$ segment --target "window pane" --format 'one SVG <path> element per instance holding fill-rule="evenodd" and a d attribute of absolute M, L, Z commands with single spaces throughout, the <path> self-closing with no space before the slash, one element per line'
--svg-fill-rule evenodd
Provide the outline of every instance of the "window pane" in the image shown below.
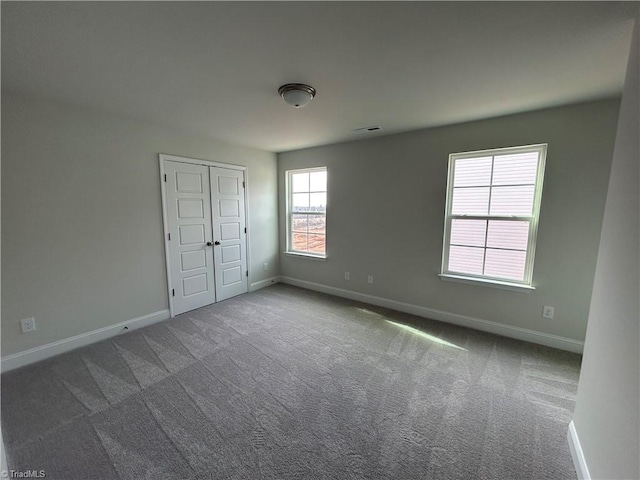
<path fill-rule="evenodd" d="M 491 178 L 492 156 L 484 157 L 460 159 L 455 160 L 454 181 L 454 187 L 469 186 L 483 186 L 490 185 Z"/>
<path fill-rule="evenodd" d="M 522 153 L 509 155 L 495 156 L 492 185 L 535 184 L 538 164 L 538 152 Z"/>
<path fill-rule="evenodd" d="M 292 181 L 292 192 L 309 192 L 309 173 L 291 173 Z"/>
<path fill-rule="evenodd" d="M 292 231 L 296 232 L 300 232 L 307 233 L 308 221 L 308 215 L 295 215 L 295 213 L 292 217 L 292 224 L 291 222 Z"/>
<path fill-rule="evenodd" d="M 297 193 L 292 195 L 293 199 L 293 206 L 292 210 L 295 212 L 300 212 L 309 211 L 309 193 Z"/>
<path fill-rule="evenodd" d="M 450 242 L 451 244 L 467 246 L 477 246 L 484 247 L 487 221 L 485 220 L 452 219 L 451 228 L 451 237 Z"/>
<path fill-rule="evenodd" d="M 310 234 L 308 238 L 308 248 L 309 252 L 320 254 L 325 254 L 325 235 L 312 235 Z"/>
<path fill-rule="evenodd" d="M 506 221 L 490 220 L 488 226 L 487 247 L 514 249 L 512 250 L 527 250 L 529 231 L 529 221 Z"/>
<path fill-rule="evenodd" d="M 327 177 L 327 171 L 319 171 L 315 172 L 310 172 L 310 191 L 326 191 Z"/>
<path fill-rule="evenodd" d="M 482 275 L 483 271 L 484 248 L 453 246 L 450 247 L 449 258 L 449 271 L 453 272 L 473 274 L 478 275 Z"/>
<path fill-rule="evenodd" d="M 520 281 L 524 280 L 525 265 L 526 259 L 526 252 L 522 251 L 501 250 L 487 249 L 486 252 L 485 271 L 485 275 L 490 276 Z"/>
<path fill-rule="evenodd" d="M 456 215 L 473 214 L 486 215 L 488 210 L 490 189 L 486 186 L 481 188 L 454 188 L 453 193 L 452 210 L 452 214 Z"/>
<path fill-rule="evenodd" d="M 327 175 L 326 168 L 320 169 L 310 169 L 290 171 L 286 174 L 287 188 L 289 193 L 286 206 L 289 219 L 287 232 L 289 243 L 288 247 L 291 251 L 303 253 L 324 254 L 325 250 L 326 237 Z"/>
<path fill-rule="evenodd" d="M 311 193 L 310 196 L 310 211 L 326 211 L 326 193 Z"/>
<path fill-rule="evenodd" d="M 310 215 L 309 218 L 308 225 L 309 229 L 309 233 L 313 233 L 326 234 L 326 217 L 323 215 Z"/>
<path fill-rule="evenodd" d="M 535 187 L 532 185 L 530 186 L 508 187 L 493 187 L 491 195 L 491 204 L 490 215 L 514 215 L 527 216 L 532 214 Z"/>
<path fill-rule="evenodd" d="M 301 233 L 292 233 L 292 249 L 300 251 L 307 251 L 307 234 Z"/>

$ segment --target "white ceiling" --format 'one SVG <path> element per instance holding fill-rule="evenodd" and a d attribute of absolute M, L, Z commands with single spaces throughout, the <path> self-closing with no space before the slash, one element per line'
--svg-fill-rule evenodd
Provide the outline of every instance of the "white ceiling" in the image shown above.
<path fill-rule="evenodd" d="M 209 135 L 229 142 L 276 152 L 483 118 L 616 95 L 621 93 L 631 35 L 632 19 L 639 2 L 147 2 L 2 2 L 2 88 L 98 108 L 186 131 Z M 281 84 L 294 82 L 312 84 L 319 93 L 308 107 L 296 110 L 286 105 L 276 93 Z M 369 134 L 353 134 L 352 129 L 380 124 L 385 130 Z"/>

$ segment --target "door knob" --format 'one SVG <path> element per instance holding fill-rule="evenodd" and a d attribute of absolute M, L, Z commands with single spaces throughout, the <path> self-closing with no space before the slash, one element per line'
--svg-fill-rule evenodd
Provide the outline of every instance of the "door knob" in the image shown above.
<path fill-rule="evenodd" d="M 212 242 L 209 241 L 205 244 L 208 246 L 212 246 L 213 245 Z"/>
<path fill-rule="evenodd" d="M 220 245 L 221 243 L 219 241 L 215 241 L 214 244 L 215 245 Z"/>

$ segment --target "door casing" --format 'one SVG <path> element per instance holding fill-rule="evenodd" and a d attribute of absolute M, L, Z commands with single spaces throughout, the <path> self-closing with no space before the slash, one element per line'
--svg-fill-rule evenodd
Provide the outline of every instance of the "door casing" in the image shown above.
<path fill-rule="evenodd" d="M 169 161 L 197 165 L 202 165 L 208 167 L 216 167 L 243 171 L 245 184 L 244 193 L 244 200 L 245 225 L 247 226 L 246 241 L 246 257 L 248 274 L 246 278 L 248 292 L 250 289 L 252 272 L 250 267 L 251 263 L 250 254 L 250 234 L 251 230 L 249 227 L 250 222 L 248 196 L 249 181 L 248 176 L 248 170 L 246 166 L 237 165 L 166 154 L 159 154 L 159 165 L 161 192 L 163 231 L 165 255 L 165 261 L 167 280 L 167 292 L 169 303 L 170 317 L 175 317 L 173 299 L 171 292 L 172 286 L 170 260 L 170 252 L 168 236 L 170 230 L 168 221 L 166 199 L 166 184 L 164 180 L 165 170 L 164 165 L 165 161 Z"/>

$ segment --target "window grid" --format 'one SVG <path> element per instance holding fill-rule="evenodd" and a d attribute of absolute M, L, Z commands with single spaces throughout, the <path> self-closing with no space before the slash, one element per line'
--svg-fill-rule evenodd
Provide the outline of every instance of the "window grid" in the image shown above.
<path fill-rule="evenodd" d="M 483 261 L 483 266 L 482 275 L 485 275 L 486 267 L 487 246 L 488 236 L 489 221 L 485 219 L 485 234 L 484 238 Z M 491 211 L 492 192 L 493 179 L 495 163 L 495 156 L 492 157 L 491 166 L 490 182 L 489 193 L 489 197 L 488 201 L 487 212 L 490 213 Z"/>
<path fill-rule="evenodd" d="M 450 155 L 449 168 L 449 184 L 447 190 L 447 203 L 445 227 L 445 240 L 443 244 L 443 257 L 442 274 L 474 278 L 484 280 L 532 285 L 532 279 L 537 225 L 542 189 L 546 151 L 546 144 Z M 533 187 L 533 196 L 531 200 L 531 215 L 492 215 L 491 211 L 495 187 Z M 536 166 L 532 183 L 518 180 L 508 183 L 496 183 L 495 172 L 497 157 L 504 167 L 507 157 L 515 153 L 526 154 L 536 153 Z M 527 226 L 526 248 L 509 248 L 505 246 L 490 246 L 490 231 L 493 222 L 526 222 Z M 489 193 L 486 206 L 487 214 L 452 214 L 454 191 L 471 188 L 489 188 Z M 451 241 L 453 221 L 458 219 L 465 220 L 484 220 L 484 238 L 481 246 Z M 483 249 L 481 273 L 462 272 L 452 267 L 450 259 L 451 247 L 476 250 Z M 504 264 L 500 276 L 487 274 L 489 253 L 495 261 L 493 253 L 498 251 L 524 254 L 524 267 L 522 275 L 515 274 L 512 265 Z M 465 185 L 456 186 L 456 162 L 461 159 L 478 160 L 478 165 L 467 166 L 460 181 Z M 474 175 L 483 176 L 477 172 L 482 168 L 482 162 L 487 162 L 491 159 L 491 168 L 488 185 L 483 180 L 474 185 Z M 503 168 L 501 181 L 520 173 L 518 169 L 510 171 Z M 510 241 L 518 242 L 518 231 L 512 229 Z M 468 258 L 467 270 L 472 270 L 474 262 L 472 258 Z M 473 205 L 459 205 L 459 208 L 473 208 Z M 515 257 L 511 256 L 512 262 Z M 494 261 L 492 268 L 496 265 Z"/>

